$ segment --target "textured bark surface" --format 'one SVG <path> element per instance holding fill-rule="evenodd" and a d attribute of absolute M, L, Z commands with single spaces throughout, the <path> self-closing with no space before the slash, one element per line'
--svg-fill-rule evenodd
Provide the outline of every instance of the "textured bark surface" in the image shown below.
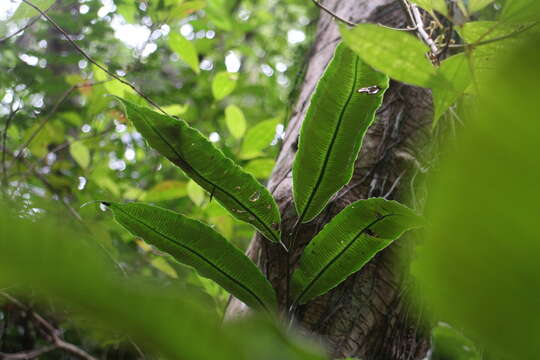
<path fill-rule="evenodd" d="M 358 357 L 365 360 L 394 360 L 423 359 L 429 347 L 428 336 L 422 332 L 421 315 L 407 303 L 406 296 L 411 286 L 407 268 L 411 247 L 406 239 L 402 239 L 381 253 L 358 273 L 353 275 L 334 290 L 297 309 L 295 313 L 295 325 L 307 333 L 320 339 L 334 357 Z M 415 175 L 421 166 L 423 149 L 428 142 L 431 113 L 431 95 L 425 90 L 393 82 L 376 117 L 378 121 L 368 130 L 351 182 L 339 192 L 323 213 L 310 223 L 302 225 L 290 258 L 290 268 L 292 272 L 304 246 L 330 219 L 351 202 L 370 197 L 381 196 L 402 201 L 410 199 Z M 283 147 L 269 185 L 282 213 L 284 241 L 288 246 L 297 217 L 292 198 L 292 165 L 297 148 L 298 134 L 312 94 L 339 41 L 339 33 L 336 23 L 329 15 L 322 13 L 318 25 L 317 35 L 299 97 L 287 129 Z M 396 27 L 406 27 L 406 19 L 398 0 L 326 0 L 325 5 L 341 16 L 355 22 L 374 22 Z M 256 236 L 248 249 L 248 254 L 259 266 L 277 289 L 280 303 L 283 308 L 286 302 L 287 254 L 280 248 Z M 247 311 L 246 306 L 233 298 L 227 310 L 228 317 L 238 316 Z"/>

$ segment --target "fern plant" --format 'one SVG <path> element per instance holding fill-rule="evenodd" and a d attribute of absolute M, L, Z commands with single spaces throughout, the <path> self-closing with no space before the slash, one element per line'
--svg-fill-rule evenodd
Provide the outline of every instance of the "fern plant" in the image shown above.
<path fill-rule="evenodd" d="M 350 181 L 365 133 L 374 120 L 377 109 L 381 106 L 384 94 L 389 85 L 388 77 L 372 68 L 344 44 L 339 44 L 313 95 L 301 131 L 298 150 L 293 167 L 293 195 L 298 216 L 297 223 L 309 222 L 322 212 L 333 196 Z M 287 250 L 281 239 L 280 228 L 281 221 L 278 207 L 270 192 L 253 177 L 228 158 L 199 132 L 182 120 L 158 113 L 148 108 L 120 99 L 128 117 L 151 146 L 177 166 L 204 189 L 235 217 L 251 225 L 269 241 L 280 244 Z M 249 258 L 211 227 L 201 222 L 166 209 L 147 204 L 103 202 L 113 213 L 117 222 L 135 235 L 171 255 L 178 261 L 193 267 L 202 275 L 214 281 L 250 307 L 271 312 L 277 310 L 276 292 L 268 280 Z M 291 293 L 287 297 L 293 306 L 303 304 L 331 290 L 352 274 L 358 271 L 379 252 L 401 236 L 404 232 L 422 226 L 422 218 L 401 203 L 378 198 L 354 202 L 331 220 L 312 240 L 305 249 L 290 280 Z"/>

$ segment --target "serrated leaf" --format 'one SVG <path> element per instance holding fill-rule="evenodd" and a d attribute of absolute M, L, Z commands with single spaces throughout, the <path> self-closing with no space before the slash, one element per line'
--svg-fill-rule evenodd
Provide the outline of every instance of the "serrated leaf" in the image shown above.
<path fill-rule="evenodd" d="M 188 64 L 193 71 L 198 74 L 200 71 L 198 54 L 197 50 L 192 41 L 188 40 L 180 34 L 173 31 L 169 36 L 168 44 L 171 49 L 176 53 L 177 53 L 181 60 Z"/>
<path fill-rule="evenodd" d="M 212 94 L 216 100 L 220 100 L 229 95 L 233 92 L 236 86 L 237 74 L 226 72 L 220 72 L 212 79 Z"/>
<path fill-rule="evenodd" d="M 444 60 L 441 64 L 438 70 L 441 76 L 444 76 L 452 86 L 433 87 L 432 91 L 434 108 L 434 113 L 433 128 L 437 125 L 439 119 L 448 109 L 465 91 L 471 82 L 469 62 L 465 53 L 460 53 Z"/>
<path fill-rule="evenodd" d="M 263 150 L 268 147 L 276 136 L 276 127 L 279 123 L 281 119 L 277 118 L 263 121 L 252 127 L 248 130 L 243 140 L 241 149 L 240 158 L 245 159 L 250 159 L 261 155 Z"/>
<path fill-rule="evenodd" d="M 374 120 L 375 112 L 382 102 L 383 96 L 388 86 L 388 77 L 372 69 L 344 44 L 340 44 L 336 49 L 334 56 L 316 88 L 301 130 L 298 149 L 293 167 L 293 192 L 296 209 L 302 222 L 310 221 L 322 211 L 332 196 L 350 181 L 353 173 L 354 163 L 359 153 L 365 132 Z"/>
<path fill-rule="evenodd" d="M 274 289 L 251 260 L 213 229 L 199 221 L 191 219 L 169 210 L 141 203 L 105 203 L 113 211 L 116 221 L 135 235 L 141 237 L 147 242 L 170 254 L 178 261 L 194 267 L 201 275 L 213 280 L 236 297 L 251 307 L 269 310 L 276 308 L 276 299 Z"/>
<path fill-rule="evenodd" d="M 280 233 L 277 229 L 280 222 L 280 213 L 274 200 L 266 188 L 259 183 L 253 176 L 245 172 L 211 143 L 197 130 L 191 127 L 184 121 L 160 114 L 148 109 L 120 99 L 126 108 L 127 116 L 152 147 L 180 168 L 190 177 L 209 193 L 235 217 L 250 224 L 259 230 L 265 237 L 274 242 L 280 242 Z"/>
<path fill-rule="evenodd" d="M 381 198 L 373 198 L 365 200 L 360 200 L 347 207 L 328 223 L 323 229 L 306 247 L 300 259 L 298 269 L 293 273 L 291 286 L 292 298 L 296 304 L 303 304 L 314 298 L 327 292 L 338 285 L 350 275 L 358 271 L 379 252 L 401 236 L 404 232 L 421 226 L 423 220 L 411 210 L 398 202 L 385 200 Z"/>
<path fill-rule="evenodd" d="M 246 120 L 242 111 L 238 106 L 234 105 L 228 105 L 225 110 L 225 121 L 230 133 L 237 139 L 241 139 L 244 134 L 246 129 Z"/>
<path fill-rule="evenodd" d="M 79 141 L 75 141 L 69 146 L 69 150 L 71 155 L 76 162 L 84 169 L 88 168 L 91 159 L 89 150 L 83 143 Z"/>
<path fill-rule="evenodd" d="M 386 74 L 391 78 L 396 80 L 414 85 L 425 87 L 432 87 L 434 83 L 438 81 L 435 68 L 426 57 L 426 54 L 429 50 L 427 46 L 414 36 L 406 32 L 393 30 L 372 24 L 362 24 L 350 29 L 343 26 L 340 28 L 343 41 L 367 63 L 374 68 Z"/>

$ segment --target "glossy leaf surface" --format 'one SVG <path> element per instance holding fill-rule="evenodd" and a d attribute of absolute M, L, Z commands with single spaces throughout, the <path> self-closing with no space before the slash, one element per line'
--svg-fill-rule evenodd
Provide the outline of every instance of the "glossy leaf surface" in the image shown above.
<path fill-rule="evenodd" d="M 299 267 L 293 274 L 291 287 L 294 303 L 303 304 L 316 297 L 322 295 L 338 285 L 350 275 L 358 271 L 379 252 L 401 236 L 404 232 L 421 226 L 423 220 L 411 210 L 398 202 L 385 200 L 381 198 L 374 198 L 366 200 L 359 200 L 346 208 L 327 224 L 323 229 L 306 247 L 299 262 Z"/>
<path fill-rule="evenodd" d="M 356 159 L 366 130 L 373 123 L 375 111 L 381 104 L 384 93 L 388 87 L 388 77 L 372 69 L 347 47 L 341 43 L 337 48 L 334 57 L 320 81 L 314 94 L 300 134 L 299 145 L 293 168 L 293 185 L 295 205 L 302 222 L 310 221 L 323 210 L 331 197 L 351 179 Z"/>
<path fill-rule="evenodd" d="M 276 203 L 266 188 L 259 183 L 253 176 L 245 172 L 211 143 L 197 130 L 191 127 L 184 121 L 157 113 L 147 108 L 122 100 L 127 112 L 128 117 L 151 146 L 183 170 L 189 176 L 216 199 L 238 219 L 246 222 L 256 227 L 269 241 L 280 242 L 280 235 L 277 229 L 280 222 L 280 216 Z"/>
<path fill-rule="evenodd" d="M 128 230 L 163 251 L 167 252 L 180 262 L 192 266 L 202 275 L 215 281 L 233 295 L 251 307 L 262 308 L 269 310 L 275 308 L 276 304 L 275 294 L 270 284 L 251 260 L 213 229 L 202 222 L 188 218 L 182 215 L 166 209 L 141 203 L 106 203 L 113 212 L 116 220 Z"/>

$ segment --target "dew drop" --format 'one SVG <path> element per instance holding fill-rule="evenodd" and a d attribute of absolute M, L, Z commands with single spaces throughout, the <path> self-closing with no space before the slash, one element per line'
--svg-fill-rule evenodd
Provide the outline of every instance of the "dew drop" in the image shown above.
<path fill-rule="evenodd" d="M 260 191 L 257 191 L 251 195 L 249 199 L 252 202 L 254 202 L 260 199 L 261 194 Z"/>

